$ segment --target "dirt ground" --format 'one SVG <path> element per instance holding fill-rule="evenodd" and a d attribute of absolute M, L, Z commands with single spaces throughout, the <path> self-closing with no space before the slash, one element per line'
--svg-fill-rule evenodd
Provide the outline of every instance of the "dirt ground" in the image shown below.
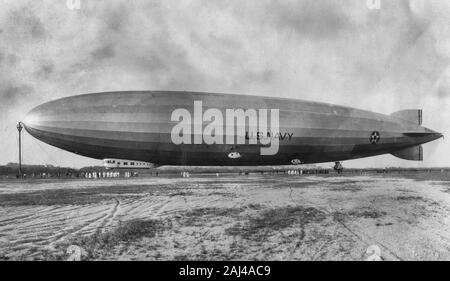
<path fill-rule="evenodd" d="M 378 174 L 353 176 L 332 174 L 324 176 L 286 175 L 194 175 L 190 178 L 172 177 L 135 178 L 131 179 L 0 181 L 0 260 L 58 260 L 77 259 L 74 254 L 80 254 L 81 259 L 106 260 L 363 260 L 378 257 L 385 260 L 450 260 L 450 176 L 446 173 L 434 172 L 421 175 L 392 175 Z"/>

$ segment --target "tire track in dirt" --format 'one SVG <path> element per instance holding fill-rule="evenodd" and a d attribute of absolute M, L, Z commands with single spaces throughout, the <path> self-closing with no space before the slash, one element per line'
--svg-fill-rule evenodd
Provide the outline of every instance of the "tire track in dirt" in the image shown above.
<path fill-rule="evenodd" d="M 151 217 L 153 219 L 158 219 L 158 218 L 164 211 L 169 205 L 172 199 L 170 197 L 163 202 L 158 205 L 156 211 Z"/>
<path fill-rule="evenodd" d="M 311 206 L 315 208 L 320 209 L 326 213 L 329 216 L 337 223 L 347 230 L 351 235 L 355 237 L 363 243 L 368 246 L 375 244 L 380 246 L 388 253 L 393 257 L 401 261 L 404 260 L 393 251 L 391 246 L 389 247 L 384 243 L 382 243 L 377 240 L 369 235 L 364 231 L 360 228 L 356 226 L 351 223 L 344 223 L 343 221 L 339 220 L 334 217 L 334 213 L 336 213 L 337 209 L 332 207 L 331 204 L 326 204 L 323 206 L 314 203 L 302 197 L 302 199 L 306 202 Z M 294 204 L 299 205 L 299 204 L 292 196 L 293 191 L 291 187 L 290 199 Z"/>
<path fill-rule="evenodd" d="M 77 230 L 67 235 L 76 235 L 90 228 L 93 230 L 94 229 L 97 231 L 105 231 L 107 226 L 111 226 L 117 214 L 120 209 L 121 202 L 116 198 L 114 198 L 115 203 L 114 204 L 108 211 L 104 211 L 101 217 L 92 220 Z M 98 224 L 98 226 L 94 225 Z"/>
<path fill-rule="evenodd" d="M 68 228 L 64 229 L 52 237 L 48 237 L 51 239 L 50 245 L 54 245 L 61 242 L 66 238 L 70 236 L 74 236 L 80 234 L 91 233 L 103 228 L 108 222 L 112 222 L 117 212 L 120 203 L 117 199 L 113 207 L 106 210 L 101 210 L 99 214 L 99 208 L 95 205 L 90 205 L 88 208 L 92 209 L 92 211 L 83 212 L 78 216 L 71 217 L 75 223 L 82 222 L 76 226 L 72 226 Z M 86 220 L 86 216 L 94 215 L 94 218 Z M 85 208 L 86 206 L 82 207 Z M 103 207 L 103 205 L 100 206 Z"/>
<path fill-rule="evenodd" d="M 369 235 L 363 230 L 359 227 L 351 223 L 344 223 L 343 221 L 332 218 L 335 221 L 343 227 L 354 236 L 357 238 L 367 246 L 373 245 L 374 244 L 380 246 L 388 253 L 393 257 L 400 261 L 404 260 L 391 249 L 394 248 L 390 245 L 389 244 L 389 248 L 386 243 L 381 243 L 380 241 Z M 336 209 L 330 206 L 328 207 L 332 210 L 330 211 L 325 208 L 322 209 L 325 211 L 332 217 L 333 217 L 333 213 L 336 212 Z"/>
<path fill-rule="evenodd" d="M 114 220 L 121 208 L 120 209 L 121 201 L 116 198 L 113 199 L 117 202 L 115 204 L 108 215 L 103 221 L 102 223 L 97 229 L 101 231 L 103 230 L 107 230 L 105 228 L 111 226 Z"/>
<path fill-rule="evenodd" d="M 100 217 L 97 217 L 91 220 L 86 221 L 82 224 L 76 227 L 72 227 L 69 229 L 54 235 L 52 241 L 49 243 L 52 245 L 62 242 L 63 240 L 69 236 L 72 236 L 80 233 L 86 230 L 87 229 L 93 229 L 95 228 L 91 226 L 94 225 L 108 216 L 107 214 L 101 214 Z"/>

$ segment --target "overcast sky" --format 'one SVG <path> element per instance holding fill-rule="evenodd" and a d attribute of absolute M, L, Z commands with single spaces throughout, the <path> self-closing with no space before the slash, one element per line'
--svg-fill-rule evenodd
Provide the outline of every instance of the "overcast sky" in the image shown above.
<path fill-rule="evenodd" d="M 424 125 L 450 136 L 450 1 L 425 0 L 395 1 L 381 0 L 381 9 L 368 9 L 366 0 L 337 1 L 333 0 L 277 1 L 251 0 L 229 1 L 220 0 L 190 1 L 143 1 L 81 0 L 81 9 L 69 9 L 65 0 L 40 1 L 0 0 L 0 164 L 17 161 L 17 133 L 15 126 L 31 108 L 50 100 L 82 93 L 117 90 L 187 90 L 260 95 L 313 100 L 360 108 L 387 114 L 401 109 L 422 108 L 424 112 Z M 401 160 L 389 155 L 345 162 L 345 166 L 361 167 L 376 166 L 450 166 L 450 143 L 447 138 L 424 146 L 424 162 L 420 163 Z M 77 167 L 102 163 L 97 160 L 81 157 L 44 144 L 24 134 L 24 162 L 29 163 L 45 163 Z"/>

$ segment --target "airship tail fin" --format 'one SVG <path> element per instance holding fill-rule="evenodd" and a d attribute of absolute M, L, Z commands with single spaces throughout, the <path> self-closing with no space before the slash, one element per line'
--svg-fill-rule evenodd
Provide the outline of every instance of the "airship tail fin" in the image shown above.
<path fill-rule="evenodd" d="M 403 149 L 393 152 L 391 152 L 391 154 L 399 158 L 407 160 L 420 161 L 424 160 L 423 159 L 423 149 L 421 145 L 416 145 L 418 146 L 415 146 Z"/>
<path fill-rule="evenodd" d="M 408 109 L 410 110 L 405 110 L 397 111 L 393 113 L 390 114 L 390 116 L 407 121 L 415 123 L 420 126 L 421 124 L 422 126 L 422 110 L 420 109 Z"/>

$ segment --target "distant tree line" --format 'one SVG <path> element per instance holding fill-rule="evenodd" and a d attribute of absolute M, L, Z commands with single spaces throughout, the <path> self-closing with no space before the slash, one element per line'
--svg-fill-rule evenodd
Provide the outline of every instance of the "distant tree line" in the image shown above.
<path fill-rule="evenodd" d="M 45 177 L 43 178 L 52 177 L 78 177 L 82 172 L 89 171 L 103 171 L 106 169 L 102 166 L 94 167 L 85 167 L 81 169 L 77 169 L 68 167 L 61 167 L 50 165 L 22 165 L 22 174 L 28 177 Z M 9 164 L 0 167 L 0 176 L 11 176 L 13 177 L 19 175 L 19 165 L 16 163 L 7 163 Z"/>

